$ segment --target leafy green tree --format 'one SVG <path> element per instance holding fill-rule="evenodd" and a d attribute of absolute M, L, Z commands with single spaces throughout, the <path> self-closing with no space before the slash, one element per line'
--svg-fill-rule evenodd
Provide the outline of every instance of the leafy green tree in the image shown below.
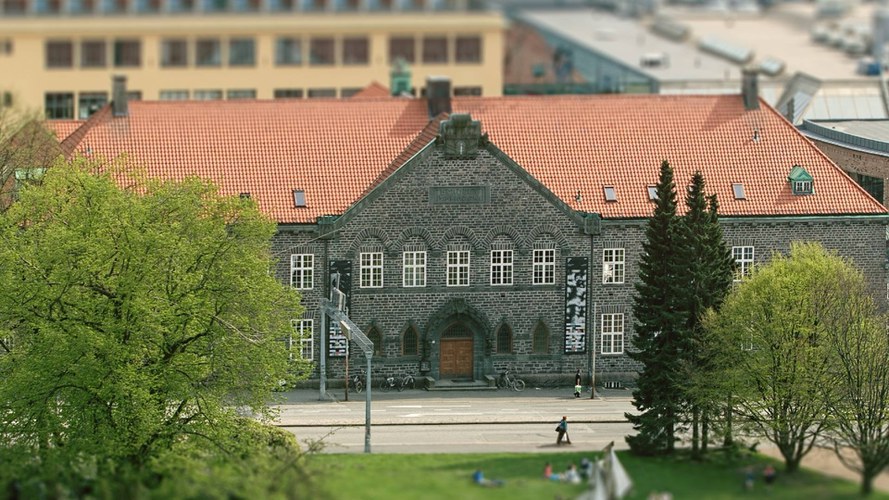
<path fill-rule="evenodd" d="M 0 473 L 4 482 L 32 492 L 61 490 L 77 496 L 129 478 L 142 487 L 159 488 L 177 476 L 170 468 L 175 457 L 212 457 L 221 463 L 250 462 L 250 456 L 267 458 L 295 444 L 278 439 L 275 446 L 257 446 L 237 412 L 249 411 L 261 420 L 274 416 L 267 406 L 274 388 L 301 368 L 290 363 L 280 339 L 292 333 L 290 319 L 302 314 L 298 294 L 275 280 L 270 272 L 270 243 L 275 227 L 249 200 L 219 196 L 211 184 L 192 178 L 179 183 L 134 182 L 131 190 L 117 188 L 122 172 L 99 172 L 95 164 L 79 159 L 50 168 L 41 183 L 23 188 L 18 201 L 0 216 L 0 334 L 5 339 L 0 357 L 0 461 L 7 465 Z M 201 467 L 211 468 L 209 458 Z"/>
<path fill-rule="evenodd" d="M 625 414 L 637 432 L 625 439 L 634 453 L 644 455 L 671 453 L 675 447 L 677 424 L 681 413 L 682 397 L 678 390 L 680 372 L 678 365 L 681 334 L 685 319 L 681 311 L 680 292 L 681 285 L 676 278 L 681 274 L 677 242 L 676 192 L 672 169 L 666 160 L 661 165 L 655 208 L 646 230 L 646 238 L 639 264 L 639 274 L 633 306 L 636 334 L 632 341 L 635 350 L 628 350 L 628 356 L 642 365 L 633 394 L 633 403 L 640 415 Z"/>
<path fill-rule="evenodd" d="M 887 329 L 887 318 L 879 313 L 862 274 L 850 264 L 835 267 L 830 279 L 817 283 L 812 292 L 821 329 L 825 332 L 831 358 L 829 363 L 832 380 L 827 386 L 829 431 L 825 434 L 843 465 L 861 475 L 861 492 L 865 495 L 872 493 L 874 478 L 889 465 L 889 358 L 889 333 Z"/>
<path fill-rule="evenodd" d="M 730 370 L 737 379 L 730 384 L 739 391 L 736 408 L 745 421 L 749 422 L 753 436 L 763 438 L 775 444 L 784 458 L 787 472 L 796 472 L 802 459 L 815 445 L 826 426 L 826 393 L 831 383 L 829 339 L 819 316 L 815 290 L 834 279 L 839 269 L 846 265 L 842 260 L 827 253 L 820 245 L 812 243 L 794 243 L 788 256 L 774 254 L 769 264 L 755 269 L 751 276 L 728 296 L 712 326 L 715 332 L 723 338 L 721 360 L 735 360 Z"/>
<path fill-rule="evenodd" d="M 715 399 L 701 397 L 705 393 L 695 393 L 694 388 L 695 374 L 706 370 L 710 358 L 703 352 L 705 339 L 702 319 L 705 312 L 720 306 L 731 287 L 734 267 L 734 260 L 724 241 L 723 232 L 718 220 L 718 203 L 715 195 L 708 197 L 705 192 L 705 182 L 702 174 L 696 171 L 686 197 L 687 213 L 680 218 L 678 226 L 678 251 L 682 264 L 677 281 L 683 285 L 680 291 L 683 303 L 681 309 L 686 316 L 680 344 L 680 363 L 683 375 L 678 380 L 681 392 L 687 399 L 687 405 L 691 414 L 692 452 L 695 457 L 706 451 L 709 435 L 709 416 L 716 409 Z"/>

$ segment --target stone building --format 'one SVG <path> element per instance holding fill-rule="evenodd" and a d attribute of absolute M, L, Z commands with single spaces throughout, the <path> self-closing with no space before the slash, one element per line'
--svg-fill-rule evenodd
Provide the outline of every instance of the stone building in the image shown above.
<path fill-rule="evenodd" d="M 507 367 L 527 377 L 571 376 L 577 368 L 594 370 L 602 380 L 632 378 L 636 368 L 626 355 L 634 330 L 632 299 L 644 234 L 662 159 L 672 163 L 680 193 L 695 171 L 703 172 L 709 193 L 717 193 L 726 241 L 738 263 L 739 279 L 776 251 L 786 251 L 796 240 L 815 240 L 853 259 L 878 291 L 886 288 L 886 209 L 846 175 L 779 114 L 755 97 L 753 81 L 741 95 L 635 95 L 449 98 L 449 91 L 431 92 L 429 100 L 386 98 L 274 102 L 130 102 L 128 107 L 111 104 L 60 140 L 65 152 L 114 157 L 127 152 L 126 161 L 157 178 L 177 179 L 194 175 L 212 179 L 224 194 L 248 196 L 280 226 L 273 243 L 279 279 L 303 292 L 306 316 L 294 319 L 293 347 L 317 362 L 324 354 L 329 377 L 343 377 L 345 340 L 338 331 L 320 332 L 319 300 L 330 295 L 333 282 L 345 293 L 349 316 L 375 343 L 374 369 L 379 373 L 419 372 L 435 380 L 481 380 Z M 447 79 L 428 84 L 448 86 Z"/>

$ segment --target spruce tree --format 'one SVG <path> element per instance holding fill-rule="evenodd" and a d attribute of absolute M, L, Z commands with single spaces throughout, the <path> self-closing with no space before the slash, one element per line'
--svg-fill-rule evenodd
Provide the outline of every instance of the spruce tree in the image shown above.
<path fill-rule="evenodd" d="M 710 401 L 706 401 L 695 394 L 691 383 L 694 379 L 694 374 L 706 368 L 707 361 L 702 353 L 704 338 L 701 322 L 703 314 L 709 309 L 717 309 L 724 299 L 731 285 L 734 267 L 732 256 L 724 242 L 722 229 L 718 220 L 718 203 L 715 195 L 707 197 L 703 175 L 696 171 L 686 198 L 687 211 L 678 224 L 677 250 L 682 264 L 678 281 L 683 284 L 679 309 L 685 316 L 684 326 L 680 332 L 681 337 L 678 343 L 679 357 L 682 374 L 679 378 L 680 386 L 678 390 L 683 394 L 692 430 L 692 451 L 695 456 L 706 450 L 709 427 L 709 416 L 713 409 Z"/>
<path fill-rule="evenodd" d="M 636 434 L 625 439 L 634 453 L 644 455 L 671 453 L 674 449 L 678 420 L 681 414 L 681 395 L 677 389 L 680 375 L 678 352 L 681 332 L 685 318 L 681 312 L 681 284 L 677 279 L 680 272 L 680 257 L 677 251 L 676 189 L 673 180 L 673 170 L 665 159 L 661 165 L 654 215 L 649 220 L 639 266 L 639 281 L 635 284 L 636 291 L 633 308 L 636 334 L 632 341 L 635 350 L 629 350 L 628 356 L 642 365 L 633 394 L 633 404 L 641 414 L 635 415 L 627 413 L 626 417 L 633 425 Z"/>

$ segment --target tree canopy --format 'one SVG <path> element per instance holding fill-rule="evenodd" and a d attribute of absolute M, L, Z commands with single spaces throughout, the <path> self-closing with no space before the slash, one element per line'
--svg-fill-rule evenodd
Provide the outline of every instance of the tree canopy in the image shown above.
<path fill-rule="evenodd" d="M 246 408 L 261 419 L 271 417 L 267 404 L 275 387 L 301 369 L 290 362 L 280 339 L 292 334 L 291 318 L 301 317 L 300 295 L 276 281 L 271 272 L 270 243 L 275 227 L 249 200 L 219 196 L 212 184 L 192 178 L 178 183 L 135 182 L 133 189 L 118 189 L 121 172 L 102 172 L 92 163 L 79 159 L 49 168 L 41 183 L 22 188 L 18 201 L 0 216 L 0 353 L 0 432 L 4 437 L 0 449 L 5 467 L 0 476 L 17 488 L 94 488 L 104 480 L 129 473 L 160 488 L 190 460 L 209 461 L 296 449 L 292 437 L 262 438 L 264 431 L 243 421 L 237 412 Z M 268 447 L 256 446 L 256 440 L 278 443 Z"/>

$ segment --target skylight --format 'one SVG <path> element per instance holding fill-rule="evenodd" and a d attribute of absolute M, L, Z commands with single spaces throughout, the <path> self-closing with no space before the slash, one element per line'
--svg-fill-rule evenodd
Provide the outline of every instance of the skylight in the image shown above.
<path fill-rule="evenodd" d="M 733 192 L 735 199 L 746 199 L 744 187 L 742 183 L 733 183 L 732 186 Z"/>
<path fill-rule="evenodd" d="M 304 190 L 294 190 L 293 193 L 294 203 L 295 207 L 306 207 L 306 198 Z"/>
<path fill-rule="evenodd" d="M 604 192 L 606 201 L 617 201 L 616 192 L 615 188 L 612 186 L 604 186 Z"/>
<path fill-rule="evenodd" d="M 657 186 L 651 185 L 646 187 L 648 188 L 647 189 L 649 200 L 653 201 L 658 199 L 657 188 Z"/>

